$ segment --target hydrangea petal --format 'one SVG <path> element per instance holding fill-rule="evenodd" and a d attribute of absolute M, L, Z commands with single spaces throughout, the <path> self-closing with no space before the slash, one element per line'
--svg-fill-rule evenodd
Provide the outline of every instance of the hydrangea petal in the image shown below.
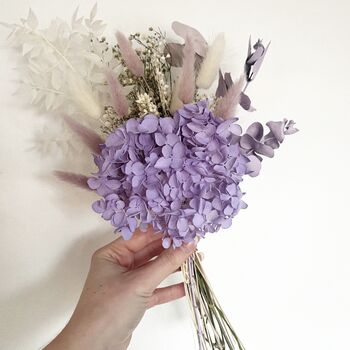
<path fill-rule="evenodd" d="M 148 133 L 152 133 L 156 131 L 158 126 L 158 118 L 154 115 L 150 114 L 145 116 L 140 124 L 139 130 Z"/>
<path fill-rule="evenodd" d="M 204 224 L 205 220 L 203 216 L 199 214 L 195 214 L 193 218 L 193 223 L 196 227 L 200 227 Z"/>
<path fill-rule="evenodd" d="M 166 158 L 162 157 L 160 158 L 159 158 L 155 165 L 155 168 L 160 169 L 165 169 L 169 167 L 171 163 L 171 159 L 170 158 Z"/>

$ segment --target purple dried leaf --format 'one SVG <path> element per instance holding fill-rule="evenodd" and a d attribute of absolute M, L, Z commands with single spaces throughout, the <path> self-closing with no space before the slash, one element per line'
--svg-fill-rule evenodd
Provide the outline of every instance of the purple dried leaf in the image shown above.
<path fill-rule="evenodd" d="M 284 134 L 287 135 L 291 135 L 299 131 L 300 130 L 294 127 L 295 123 L 293 120 L 290 120 L 285 126 Z"/>
<path fill-rule="evenodd" d="M 255 155 L 250 155 L 246 157 L 248 157 L 249 161 L 246 166 L 247 170 L 247 172 L 251 177 L 255 177 L 258 175 L 259 175 L 261 168 L 261 160 Z"/>
<path fill-rule="evenodd" d="M 283 141 L 285 135 L 289 135 L 294 133 L 298 131 L 299 130 L 293 126 L 295 125 L 294 121 L 289 121 L 286 118 L 282 121 L 275 122 L 271 121 L 265 124 L 269 127 L 270 131 L 264 138 L 264 143 L 275 149 L 278 148 Z"/>
<path fill-rule="evenodd" d="M 219 75 L 218 84 L 215 95 L 217 98 L 225 96 L 229 87 L 230 86 L 227 86 L 226 80 L 225 80 L 223 75 L 221 69 L 219 71 Z M 226 76 L 226 73 L 225 74 Z"/>
<path fill-rule="evenodd" d="M 174 43 L 167 43 L 165 47 L 165 54 L 169 53 L 170 57 L 165 58 L 169 64 L 174 67 L 182 67 L 183 63 L 183 52 L 184 44 Z M 195 62 L 194 64 L 196 72 L 198 70 L 204 58 L 196 53 L 195 54 Z"/>
<path fill-rule="evenodd" d="M 279 143 L 283 142 L 284 136 L 284 128 L 285 122 L 281 121 L 276 122 L 272 121 L 268 122 L 266 124 L 270 130 L 270 131 L 274 137 Z"/>
<path fill-rule="evenodd" d="M 248 49 L 248 53 L 247 58 L 245 64 L 245 69 L 246 79 L 248 83 L 255 79 L 256 76 L 258 72 L 259 71 L 268 49 L 270 45 L 270 41 L 268 44 L 266 48 L 265 48 L 260 39 L 253 45 L 253 49 L 256 51 L 252 52 L 251 41 L 251 36 L 249 39 Z"/>
<path fill-rule="evenodd" d="M 170 56 L 167 60 L 169 64 L 175 67 L 180 67 L 182 66 L 183 58 L 183 49 L 184 45 L 183 44 L 175 43 L 167 43 L 165 48 L 165 52 L 167 54 L 168 52 Z"/>
<path fill-rule="evenodd" d="M 256 108 L 252 107 L 250 98 L 243 92 L 241 94 L 240 104 L 243 109 L 251 112 L 254 111 L 256 110 L 254 109 Z"/>
<path fill-rule="evenodd" d="M 258 122 L 254 122 L 248 127 L 246 133 L 251 136 L 255 139 L 259 141 L 263 138 L 264 133 L 264 129 L 262 124 Z"/>
<path fill-rule="evenodd" d="M 274 153 L 273 148 L 268 145 L 262 143 L 248 134 L 244 134 L 240 139 L 240 146 L 245 149 L 249 151 L 252 150 L 262 155 L 269 157 L 273 157 Z"/>
<path fill-rule="evenodd" d="M 224 78 L 227 88 L 229 88 L 233 85 L 233 81 L 231 75 L 231 73 L 227 72 L 224 74 Z"/>

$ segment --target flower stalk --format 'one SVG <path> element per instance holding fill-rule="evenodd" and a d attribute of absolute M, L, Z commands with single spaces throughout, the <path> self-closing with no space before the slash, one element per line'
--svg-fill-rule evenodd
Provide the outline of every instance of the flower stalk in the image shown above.
<path fill-rule="evenodd" d="M 197 251 L 186 260 L 182 266 L 182 270 L 184 278 L 186 295 L 188 300 L 191 314 L 196 330 L 199 350 L 227 350 L 245 350 L 227 317 L 223 311 L 211 287 L 207 277 L 204 271 L 199 257 Z"/>

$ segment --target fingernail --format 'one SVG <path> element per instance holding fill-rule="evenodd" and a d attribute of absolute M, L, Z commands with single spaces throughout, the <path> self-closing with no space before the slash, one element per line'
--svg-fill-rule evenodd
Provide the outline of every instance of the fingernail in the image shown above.
<path fill-rule="evenodd" d="M 198 243 L 191 241 L 193 242 L 186 243 L 188 244 L 183 245 L 183 247 L 185 251 L 186 252 L 188 253 L 193 251 L 195 248 L 197 244 Z"/>

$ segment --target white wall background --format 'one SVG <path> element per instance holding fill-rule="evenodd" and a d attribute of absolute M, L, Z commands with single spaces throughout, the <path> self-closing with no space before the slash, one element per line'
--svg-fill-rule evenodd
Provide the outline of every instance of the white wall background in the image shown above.
<path fill-rule="evenodd" d="M 235 219 L 233 227 L 205 240 L 199 247 L 206 254 L 205 265 L 219 298 L 248 350 L 350 349 L 348 332 L 350 327 L 349 190 L 349 139 L 350 119 L 348 108 L 350 89 L 349 2 L 345 0 L 297 0 L 203 1 L 179 0 L 175 1 L 139 0 L 118 1 L 100 0 L 98 14 L 109 24 L 108 30 L 111 34 L 117 28 L 129 32 L 145 30 L 151 25 L 169 29 L 173 19 L 193 25 L 211 40 L 217 32 L 226 31 L 228 47 L 224 65 L 238 74 L 249 35 L 273 40 L 262 70 L 249 92 L 259 112 L 243 117 L 264 122 L 286 116 L 295 120 L 301 132 L 287 139 L 273 160 L 265 160 L 260 177 L 243 182 L 249 207 Z M 57 183 L 49 175 L 53 164 L 29 150 L 32 138 L 45 119 L 12 95 L 16 88 L 14 65 L 6 46 L 6 30 L 0 30 L 0 211 L 0 349 L 7 350 L 37 349 L 46 343 L 64 326 L 78 298 L 88 267 L 90 255 L 97 248 L 115 238 L 109 225 L 90 211 L 93 196 Z M 194 337 L 185 299 L 149 311 L 134 335 L 130 349 L 195 349 Z M 30 5 L 45 25 L 55 16 L 69 19 L 79 2 L 75 0 L 46 1 L 42 0 L 0 0 L 0 21 L 13 22 L 26 15 Z M 89 0 L 80 3 L 81 13 L 88 14 L 94 2 Z"/>

